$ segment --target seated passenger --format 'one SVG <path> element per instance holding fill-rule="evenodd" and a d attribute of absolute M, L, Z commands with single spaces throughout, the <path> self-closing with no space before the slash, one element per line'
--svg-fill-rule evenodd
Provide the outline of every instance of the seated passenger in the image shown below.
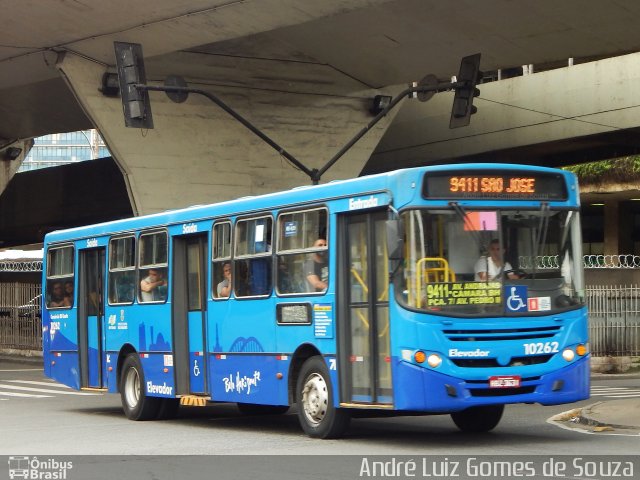
<path fill-rule="evenodd" d="M 223 280 L 217 284 L 217 298 L 226 298 L 230 296 L 231 289 L 232 285 L 232 270 L 230 262 L 225 262 L 223 265 Z"/>
<path fill-rule="evenodd" d="M 320 292 L 327 289 L 328 279 L 328 271 L 327 250 L 313 253 L 309 259 L 304 263 L 304 272 L 311 291 Z M 327 240 L 320 238 L 314 242 L 313 246 L 318 248 L 327 246 Z"/>
<path fill-rule="evenodd" d="M 74 291 L 74 285 L 73 281 L 66 281 L 64 284 L 64 297 L 63 306 L 71 307 L 73 305 Z"/>
<path fill-rule="evenodd" d="M 48 307 L 65 307 L 70 305 L 66 305 L 65 300 L 63 285 L 61 281 L 56 281 L 51 284 L 51 289 L 49 295 Z"/>
<path fill-rule="evenodd" d="M 158 269 L 152 269 L 154 268 L 148 270 L 148 276 L 140 281 L 141 292 L 140 293 L 141 301 L 145 302 L 160 301 L 165 301 L 167 289 L 166 291 L 167 282 L 164 278 L 163 272 Z"/>

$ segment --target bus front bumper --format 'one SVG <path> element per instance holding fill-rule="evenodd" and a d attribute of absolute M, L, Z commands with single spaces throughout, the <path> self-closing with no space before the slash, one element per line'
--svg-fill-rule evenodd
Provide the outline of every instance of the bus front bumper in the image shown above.
<path fill-rule="evenodd" d="M 401 361 L 396 365 L 394 402 L 396 410 L 420 411 L 436 413 L 442 413 L 458 411 L 474 406 L 521 403 L 538 403 L 544 405 L 553 405 L 570 403 L 589 398 L 590 377 L 589 354 L 562 369 L 541 375 L 522 376 L 520 388 L 489 388 L 489 381 L 468 381 L 441 373 L 437 371 Z"/>

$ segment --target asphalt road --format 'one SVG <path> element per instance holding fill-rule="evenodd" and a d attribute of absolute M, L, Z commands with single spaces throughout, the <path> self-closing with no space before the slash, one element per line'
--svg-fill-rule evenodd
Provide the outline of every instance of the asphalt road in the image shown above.
<path fill-rule="evenodd" d="M 549 407 L 534 405 L 508 405 L 500 425 L 488 434 L 476 435 L 460 433 L 448 416 L 402 417 L 383 419 L 354 419 L 345 438 L 338 440 L 315 440 L 303 435 L 294 412 L 279 416 L 243 416 L 233 404 L 182 408 L 177 419 L 165 421 L 135 422 L 127 420 L 122 413 L 119 396 L 110 394 L 90 394 L 65 388 L 44 377 L 39 366 L 8 362 L 0 360 L 0 454 L 9 456 L 78 455 L 96 456 L 109 455 L 127 456 L 123 461 L 136 455 L 261 455 L 261 465 L 274 464 L 266 470 L 279 472 L 280 455 L 344 455 L 363 456 L 422 456 L 481 455 L 516 456 L 637 455 L 640 450 L 640 435 L 590 434 L 564 429 L 546 420 L 564 411 L 622 395 L 637 395 L 640 402 L 640 380 L 636 377 L 600 377 L 592 381 L 597 396 L 577 404 Z M 200 464 L 198 459 L 188 462 L 191 469 Z M 196 477 L 208 471 L 205 462 Z M 143 478 L 175 478 L 168 476 L 143 476 Z M 0 479 L 6 474 L 0 463 Z M 308 467 L 303 470 L 311 475 L 314 468 Z M 206 478 L 229 478 L 224 476 Z"/>

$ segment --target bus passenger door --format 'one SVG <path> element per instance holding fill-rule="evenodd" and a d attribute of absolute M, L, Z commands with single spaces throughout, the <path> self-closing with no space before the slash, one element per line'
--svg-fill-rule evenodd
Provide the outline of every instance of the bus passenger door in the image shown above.
<path fill-rule="evenodd" d="M 177 395 L 202 394 L 207 393 L 207 371 L 205 334 L 207 297 L 206 293 L 207 265 L 207 234 L 200 234 L 174 238 L 173 298 L 172 303 L 174 363 L 176 379 L 176 391 Z"/>
<path fill-rule="evenodd" d="M 105 268 L 105 248 L 96 248 L 94 249 L 80 250 L 79 266 L 78 319 L 78 339 L 80 354 L 80 365 L 81 387 L 101 388 L 106 387 L 105 383 L 106 377 L 103 372 L 104 330 L 104 290 Z"/>
<path fill-rule="evenodd" d="M 338 359 L 340 379 L 341 404 L 391 405 L 393 401 L 392 390 L 388 291 L 388 261 L 385 224 L 387 217 L 386 210 L 341 216 L 337 239 L 341 242 L 338 252 L 339 284 L 338 288 L 339 322 L 339 344 Z"/>

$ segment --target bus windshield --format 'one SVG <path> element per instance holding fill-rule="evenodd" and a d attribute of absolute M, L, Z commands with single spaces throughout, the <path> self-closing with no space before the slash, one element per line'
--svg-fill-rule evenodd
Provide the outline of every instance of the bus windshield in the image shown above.
<path fill-rule="evenodd" d="M 396 277 L 396 290 L 400 302 L 407 307 L 431 313 L 455 316 L 488 316 L 548 314 L 575 308 L 584 304 L 584 288 L 581 264 L 582 259 L 579 212 L 570 210 L 551 210 L 544 204 L 541 210 L 467 210 L 454 204 L 450 209 L 415 209 L 402 212 L 405 240 L 405 259 Z"/>

